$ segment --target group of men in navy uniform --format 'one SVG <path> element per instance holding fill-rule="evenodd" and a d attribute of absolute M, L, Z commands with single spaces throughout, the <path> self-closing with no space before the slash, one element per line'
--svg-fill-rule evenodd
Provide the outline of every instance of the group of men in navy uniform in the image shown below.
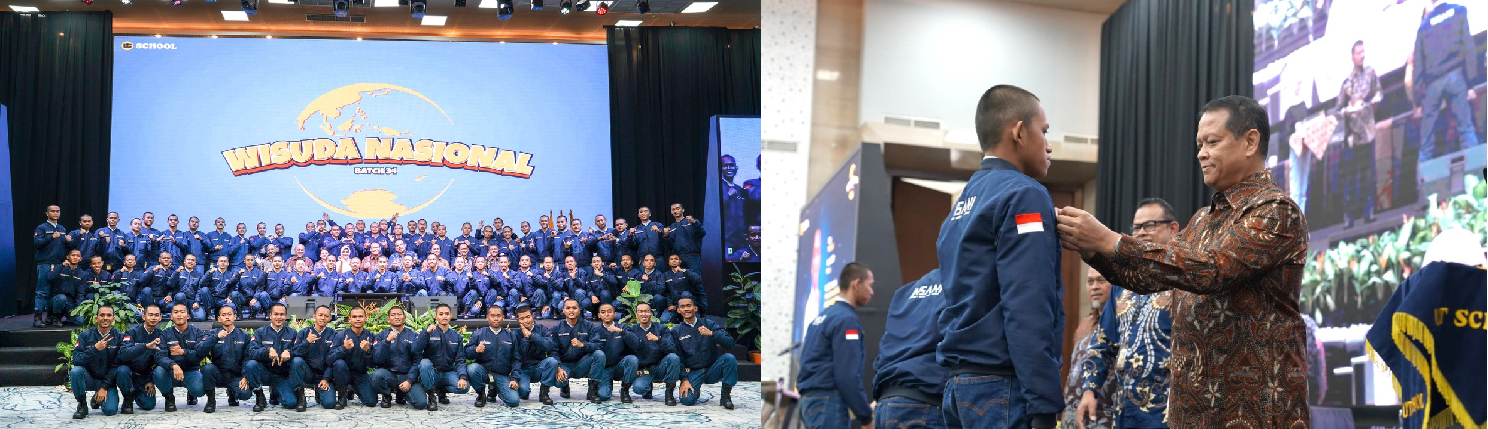
<path fill-rule="evenodd" d="M 631 403 L 631 392 L 651 400 L 653 381 L 665 382 L 665 404 L 696 405 L 702 384 L 721 384 L 720 406 L 733 410 L 730 392 L 738 377 L 736 357 L 723 351 L 732 348 L 735 340 L 717 322 L 700 317 L 693 298 L 684 295 L 677 303 L 678 323 L 670 329 L 655 319 L 649 303 L 636 305 L 636 325 L 616 324 L 614 307 L 606 302 L 598 306 L 599 322 L 581 319 L 578 299 L 566 298 L 561 306 L 564 319 L 550 328 L 535 323 L 534 310 L 525 304 L 516 307 L 517 325 L 507 326 L 504 306 L 489 306 L 483 311 L 489 324 L 466 337 L 450 325 L 455 309 L 442 303 L 436 309 L 436 322 L 419 331 L 406 327 L 406 312 L 399 306 L 389 310 L 389 328 L 375 333 L 366 328 L 366 311 L 356 306 L 349 312 L 346 328 L 338 331 L 327 328 L 333 314 L 327 306 L 316 308 L 312 324 L 298 331 L 286 326 L 286 307 L 278 302 L 269 306 L 269 324 L 251 332 L 235 328 L 236 310 L 228 305 L 217 310 L 221 328 L 204 331 L 191 324 L 187 303 L 145 304 L 143 322 L 123 333 L 113 330 L 116 308 L 104 305 L 93 316 L 98 327 L 80 332 L 68 378 L 78 405 L 73 419 L 84 419 L 91 409 L 101 409 L 105 415 L 155 409 L 157 389 L 167 412 L 177 411 L 176 387 L 184 388 L 189 406 L 205 396 L 204 413 L 216 412 L 217 388 L 225 389 L 229 407 L 254 398 L 253 412 L 275 405 L 302 412 L 308 407 L 307 389 L 322 408 L 341 410 L 354 395 L 364 406 L 390 408 L 394 402 L 432 411 L 449 402 L 448 393 L 464 394 L 474 389 L 476 408 L 498 400 L 512 408 L 530 396 L 530 383 L 541 383 L 539 402 L 551 406 L 550 388 L 558 385 L 562 398 L 569 398 L 568 381 L 588 378 L 588 401 L 598 403 L 611 399 L 614 381 L 621 381 L 620 402 Z M 162 308 L 169 308 L 171 325 L 162 327 Z M 267 401 L 262 388 L 271 390 Z"/>
<path fill-rule="evenodd" d="M 677 203 L 670 206 L 673 222 L 667 225 L 652 220 L 649 207 L 639 208 L 637 225 L 618 218 L 612 228 L 602 214 L 586 229 L 581 219 L 541 216 L 538 230 L 521 221 L 519 236 L 498 217 L 492 225 L 463 223 L 460 237 L 446 237 L 446 226 L 421 219 L 400 226 L 397 215 L 388 220 L 340 225 L 325 214 L 296 237 L 285 234 L 284 225 L 275 225 L 270 235 L 266 223 L 257 224 L 257 235 L 248 236 L 246 223 L 236 224 L 236 236 L 226 232 L 226 219 L 215 219 L 216 231 L 200 232 L 198 217 L 189 217 L 187 230 L 179 230 L 179 216 L 168 215 L 168 230 L 153 229 L 155 215 L 148 211 L 121 230 L 119 214 L 109 212 L 106 227 L 94 229 L 92 216 L 82 215 L 76 230 L 68 231 L 59 224 L 60 207 L 48 206 L 47 221 L 36 227 L 33 240 L 38 273 L 34 307 L 36 327 L 81 322 L 67 314 L 93 292 L 95 285 L 120 283 L 120 291 L 140 305 L 153 304 L 166 308 L 185 303 L 189 320 L 204 321 L 226 306 L 245 318 L 269 318 L 271 306 L 291 296 L 334 296 L 339 293 L 375 292 L 425 296 L 453 296 L 459 299 L 455 317 L 479 318 L 492 306 L 510 313 L 520 306 L 530 306 L 538 318 L 559 319 L 564 299 L 575 298 L 585 319 L 594 319 L 605 302 L 616 306 L 627 282 L 638 280 L 662 323 L 673 323 L 679 318 L 679 299 L 690 296 L 701 313 L 708 306 L 701 276 L 700 240 L 705 234 L 703 226 Z"/>

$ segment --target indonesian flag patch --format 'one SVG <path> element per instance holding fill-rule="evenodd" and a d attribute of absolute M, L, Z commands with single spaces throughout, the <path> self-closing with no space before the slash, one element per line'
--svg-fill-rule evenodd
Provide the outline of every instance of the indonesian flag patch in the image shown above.
<path fill-rule="evenodd" d="M 1027 214 L 1019 214 L 1015 216 L 1015 221 L 1017 225 L 1018 234 L 1034 232 L 1043 232 L 1044 230 L 1040 213 L 1031 213 Z"/>
<path fill-rule="evenodd" d="M 845 330 L 845 340 L 859 340 L 859 330 Z"/>

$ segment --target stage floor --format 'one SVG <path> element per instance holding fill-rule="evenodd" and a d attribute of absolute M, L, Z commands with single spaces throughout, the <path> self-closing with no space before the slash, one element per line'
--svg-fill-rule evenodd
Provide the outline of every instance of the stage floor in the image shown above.
<path fill-rule="evenodd" d="M 653 401 L 634 396 L 634 404 L 618 403 L 618 394 L 607 403 L 593 404 L 584 399 L 588 387 L 582 379 L 571 383 L 572 399 L 562 399 L 555 388 L 552 393 L 555 405 L 543 406 L 537 401 L 535 388 L 530 401 L 524 401 L 515 409 L 499 403 L 476 409 L 473 394 L 449 396 L 451 403 L 431 412 L 394 404 L 393 408 L 366 407 L 352 401 L 343 411 L 330 410 L 315 406 L 302 413 L 275 407 L 254 414 L 251 399 L 238 407 L 226 407 L 225 394 L 219 391 L 218 410 L 212 414 L 201 413 L 204 398 L 193 406 L 185 404 L 184 398 L 178 395 L 178 412 L 166 413 L 158 407 L 150 412 L 137 409 L 133 415 L 102 416 L 101 410 L 92 410 L 85 420 L 71 420 L 77 404 L 71 394 L 56 387 L 0 387 L 0 427 L 164 427 L 183 428 L 256 427 L 283 428 L 354 428 L 405 427 L 439 429 L 456 427 L 509 428 L 618 428 L 656 427 L 719 428 L 757 427 L 760 423 L 761 405 L 760 382 L 740 382 L 733 390 L 734 410 L 726 410 L 717 404 L 718 384 L 703 387 L 699 405 L 666 407 L 658 390 Z"/>

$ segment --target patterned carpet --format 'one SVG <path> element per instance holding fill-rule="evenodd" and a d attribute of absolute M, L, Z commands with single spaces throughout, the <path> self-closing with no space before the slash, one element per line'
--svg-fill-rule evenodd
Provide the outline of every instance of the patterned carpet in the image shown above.
<path fill-rule="evenodd" d="M 503 428 L 591 428 L 686 427 L 690 429 L 756 427 L 760 424 L 761 406 L 760 382 L 740 382 L 733 390 L 734 411 L 717 406 L 718 384 L 704 387 L 699 405 L 667 407 L 662 401 L 659 383 L 654 401 L 634 397 L 634 404 L 619 404 L 618 396 L 603 404 L 592 404 L 583 398 L 588 387 L 582 379 L 571 382 L 572 399 L 562 399 L 555 388 L 552 393 L 556 405 L 543 407 L 536 399 L 537 391 L 532 392 L 532 401 L 524 401 L 515 409 L 499 403 L 480 408 L 473 407 L 474 395 L 450 395 L 451 405 L 441 405 L 438 411 L 428 412 L 394 404 L 393 408 L 367 407 L 353 401 L 342 411 L 313 407 L 302 413 L 275 407 L 254 414 L 251 399 L 238 407 L 226 407 L 225 393 L 219 391 L 218 410 L 212 414 L 201 413 L 203 399 L 193 406 L 186 404 L 180 388 L 177 397 L 179 412 L 167 413 L 158 408 L 152 411 L 135 410 L 133 415 L 102 416 L 101 410 L 90 410 L 90 416 L 80 421 L 70 419 L 77 403 L 69 393 L 54 387 L 0 387 L 0 428 L 86 427 L 135 428 L 155 427 L 184 428 L 257 427 L 288 428 L 377 428 L 385 426 L 436 429 L 460 427 Z"/>

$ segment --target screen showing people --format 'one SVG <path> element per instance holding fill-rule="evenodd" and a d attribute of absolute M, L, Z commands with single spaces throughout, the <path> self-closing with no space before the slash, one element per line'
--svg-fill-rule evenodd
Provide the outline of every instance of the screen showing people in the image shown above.
<path fill-rule="evenodd" d="M 798 232 L 799 238 L 797 280 L 793 341 L 800 341 L 810 323 L 839 296 L 838 278 L 844 266 L 855 260 L 859 171 L 861 151 L 849 158 L 841 168 L 813 199 L 802 209 Z"/>
<path fill-rule="evenodd" d="M 1399 404 L 1391 387 L 1365 381 L 1387 379 L 1331 370 L 1351 366 L 1350 359 L 1364 354 L 1354 345 L 1363 341 L 1364 327 L 1373 322 L 1400 282 L 1419 269 L 1426 246 L 1441 231 L 1461 227 L 1481 236 L 1488 232 L 1478 211 L 1484 200 L 1485 132 L 1484 114 L 1485 74 L 1483 50 L 1488 21 L 1488 7 L 1467 2 L 1415 0 L 1385 2 L 1258 0 L 1255 9 L 1254 97 L 1268 109 L 1272 132 L 1268 165 L 1274 179 L 1304 211 L 1310 232 L 1311 249 L 1302 283 L 1299 309 L 1309 323 L 1308 359 L 1316 362 L 1308 376 L 1316 395 L 1310 400 L 1328 405 Z M 1349 387 L 1357 382 L 1364 388 L 1359 397 Z"/>
<path fill-rule="evenodd" d="M 760 262 L 761 236 L 760 210 L 762 198 L 761 180 L 760 117 L 718 117 L 718 127 L 720 147 L 719 168 L 721 183 L 719 188 L 722 208 L 725 253 L 728 262 Z"/>
<path fill-rule="evenodd" d="M 612 210 L 607 79 L 578 79 L 560 86 L 515 84 L 528 78 L 575 74 L 602 76 L 608 71 L 603 45 L 456 43 L 303 39 L 130 37 L 115 37 L 114 98 L 109 208 L 133 215 L 148 211 L 202 216 L 208 230 L 215 217 L 297 227 L 327 211 L 339 219 L 387 219 L 393 214 L 463 222 L 499 206 L 501 215 L 532 222 L 554 210 L 571 210 L 588 218 Z M 457 79 L 431 79 L 457 69 L 480 70 Z M 578 121 L 558 112 L 586 112 Z"/>

